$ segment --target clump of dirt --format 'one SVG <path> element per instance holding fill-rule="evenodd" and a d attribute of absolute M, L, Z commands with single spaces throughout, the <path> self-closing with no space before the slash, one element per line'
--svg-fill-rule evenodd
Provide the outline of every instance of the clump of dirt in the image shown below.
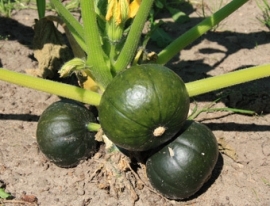
<path fill-rule="evenodd" d="M 245 85 L 245 90 L 241 85 L 217 92 L 194 97 L 200 109 L 216 99 L 218 94 L 226 94 L 216 107 L 228 106 L 255 109 L 259 115 L 253 116 L 234 114 L 225 112 L 205 113 L 198 116 L 196 120 L 206 124 L 214 133 L 220 143 L 220 156 L 211 178 L 196 195 L 184 201 L 174 201 L 166 199 L 157 193 L 148 185 L 143 166 L 139 164 L 135 166 L 130 161 L 116 155 L 107 156 L 102 146 L 95 156 L 82 162 L 77 167 L 65 169 L 56 166 L 48 161 L 39 150 L 36 141 L 35 133 L 38 119 L 44 109 L 54 102 L 59 100 L 59 97 L 41 92 L 6 83 L 0 81 L 0 182 L 15 199 L 11 200 L 0 200 L 0 204 L 11 205 L 52 205 L 56 206 L 83 205 L 134 205 L 138 206 L 169 205 L 270 205 L 270 180 L 269 176 L 270 166 L 270 134 L 269 97 L 269 89 L 267 80 L 256 81 L 265 85 L 258 89 L 251 83 Z M 270 41 L 269 30 L 255 18 L 262 14 L 255 1 L 250 1 L 229 17 L 214 31 L 210 31 L 183 50 L 167 65 L 175 71 L 187 82 L 236 70 L 247 67 L 269 63 Z M 0 66 L 18 72 L 25 72 L 25 69 L 38 68 L 38 64 L 34 56 L 32 45 L 34 34 L 34 20 L 37 16 L 37 10 L 21 10 L 9 18 L 0 17 Z M 180 25 L 173 23 L 172 19 L 162 18 L 167 22 L 168 30 L 173 37 L 180 35 L 202 19 L 196 10 L 190 14 L 190 21 Z M 118 177 L 112 175 L 113 166 L 121 169 Z M 121 164 L 107 164 L 114 161 Z M 203 1 L 210 5 L 211 1 Z"/>

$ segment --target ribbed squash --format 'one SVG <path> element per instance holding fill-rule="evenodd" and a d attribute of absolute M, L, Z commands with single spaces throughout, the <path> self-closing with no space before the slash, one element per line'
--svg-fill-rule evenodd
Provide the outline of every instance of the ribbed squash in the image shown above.
<path fill-rule="evenodd" d="M 37 133 L 36 131 L 37 140 L 40 150 L 44 153 L 47 158 L 57 165 L 61 167 L 71 167 L 77 165 L 79 161 L 86 158 L 95 152 L 96 148 L 95 133 L 88 131 L 87 127 L 88 123 L 97 121 L 91 112 L 81 104 L 70 101 L 65 100 L 56 102 L 51 105 L 44 111 L 40 117 L 37 127 Z"/>
<path fill-rule="evenodd" d="M 171 199 L 183 199 L 189 197 L 198 191 L 211 175 L 213 169 L 217 161 L 219 152 L 218 151 L 218 145 L 215 137 L 211 131 L 204 125 L 193 121 L 187 121 L 179 135 L 172 141 L 166 145 L 156 153 L 149 158 L 146 163 L 146 168 L 147 175 L 152 186 L 164 196 Z"/>
<path fill-rule="evenodd" d="M 180 77 L 171 70 L 161 65 L 149 64 L 146 65 L 134 66 L 117 75 L 107 87 L 101 99 L 99 110 L 99 118 L 103 131 L 110 140 L 117 145 L 125 149 L 133 151 L 139 151 L 148 150 L 156 147 L 171 139 L 180 129 L 187 117 L 189 106 L 189 97 L 184 83 Z"/>

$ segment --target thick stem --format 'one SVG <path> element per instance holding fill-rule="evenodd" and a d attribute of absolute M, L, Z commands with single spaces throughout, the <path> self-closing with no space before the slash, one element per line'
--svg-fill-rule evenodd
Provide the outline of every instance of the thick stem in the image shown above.
<path fill-rule="evenodd" d="M 249 0 L 233 0 L 228 4 L 218 11 L 211 16 L 207 18 L 197 25 L 186 32 L 175 40 L 160 52 L 158 55 L 157 63 L 160 64 L 165 64 L 172 58 L 180 51 L 188 45 L 208 31 L 216 25 L 218 24 L 236 10 L 248 1 Z"/>
<path fill-rule="evenodd" d="M 220 89 L 238 84 L 270 76 L 270 64 L 266 65 L 265 65 L 253 67 L 220 75 L 188 83 L 186 83 L 186 87 L 188 91 L 190 97 L 206 93 Z"/>
<path fill-rule="evenodd" d="M 87 128 L 89 131 L 96 132 L 101 128 L 101 125 L 97 123 L 90 122 L 89 124 L 88 122 Z"/>
<path fill-rule="evenodd" d="M 109 84 L 112 79 L 112 76 L 110 70 L 107 65 L 104 58 L 105 54 L 102 49 L 101 43 L 100 36 L 97 23 L 95 9 L 94 5 L 94 1 L 84 0 L 82 0 L 81 3 L 82 15 L 84 31 L 84 38 L 86 45 L 87 59 L 86 61 L 87 65 L 91 67 L 91 72 L 97 83 L 101 85 L 104 89 Z"/>
<path fill-rule="evenodd" d="M 34 77 L 16 72 L 11 71 L 0 68 L 0 80 L 42 91 L 68 98 L 89 104 L 98 106 L 100 102 L 101 96 L 97 93 L 82 89 L 78 87 L 56 82 L 39 78 Z M 270 76 L 270 64 L 266 65 L 258 66 L 246 69 L 240 70 L 217 76 L 195 81 L 194 82 L 186 83 L 186 87 L 190 97 L 206 93 L 217 90 L 223 88 L 250 81 Z"/>
<path fill-rule="evenodd" d="M 118 72 L 126 68 L 131 61 L 137 49 L 138 45 L 144 25 L 145 22 L 148 16 L 154 0 L 143 0 L 132 24 L 125 43 L 117 60 L 115 63 L 114 68 L 116 72 Z"/>
<path fill-rule="evenodd" d="M 92 105 L 98 106 L 100 102 L 101 96 L 97 93 L 90 91 L 74 86 L 49 80 L 39 78 L 30 76 L 28 75 L 15 72 L 0 68 L 0 78 L 1 80 L 15 84 L 33 89 L 57 95 L 68 98 L 85 103 Z"/>

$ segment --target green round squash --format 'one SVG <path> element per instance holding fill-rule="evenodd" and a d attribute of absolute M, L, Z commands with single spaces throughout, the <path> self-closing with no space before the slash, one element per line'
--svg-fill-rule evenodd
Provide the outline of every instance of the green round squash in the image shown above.
<path fill-rule="evenodd" d="M 107 87 L 102 96 L 99 108 L 99 118 L 102 129 L 108 138 L 115 144 L 125 149 L 133 151 L 142 151 L 151 149 L 156 147 L 171 139 L 181 128 L 187 117 L 189 109 L 189 96 L 184 83 L 180 77 L 170 69 L 160 65 L 149 64 L 132 67 L 118 74 Z"/>
<path fill-rule="evenodd" d="M 179 135 L 173 140 L 164 146 L 156 153 L 149 158 L 146 163 L 146 170 L 148 178 L 152 186 L 164 196 L 170 199 L 185 199 L 196 193 L 209 178 L 216 163 L 219 155 L 218 146 L 216 139 L 212 132 L 203 124 L 192 121 L 187 121 Z"/>
<path fill-rule="evenodd" d="M 78 103 L 71 101 L 62 101 L 64 100 L 53 103 L 42 113 L 38 122 L 36 134 L 37 138 L 37 142 L 41 151 L 44 153 L 47 158 L 57 165 L 61 167 L 71 167 L 77 165 L 79 161 L 86 158 L 95 152 L 96 148 L 95 133 L 91 132 L 87 129 L 88 122 L 95 122 L 96 120 L 92 113 L 86 108 L 82 105 Z"/>

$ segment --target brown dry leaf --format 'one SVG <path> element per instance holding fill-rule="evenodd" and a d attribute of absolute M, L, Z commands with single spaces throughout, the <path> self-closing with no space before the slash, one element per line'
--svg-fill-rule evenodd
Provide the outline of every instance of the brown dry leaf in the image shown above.
<path fill-rule="evenodd" d="M 103 136 L 104 134 L 102 129 L 100 128 L 96 134 L 95 135 L 95 140 L 99 142 L 105 142 L 103 140 Z"/>
<path fill-rule="evenodd" d="M 82 88 L 96 92 L 99 92 L 99 86 L 97 84 L 90 75 L 89 75 L 85 72 L 83 71 L 81 71 L 77 73 L 78 83 Z"/>
<path fill-rule="evenodd" d="M 58 31 L 53 22 L 45 18 L 36 21 L 34 28 L 35 36 L 34 34 L 33 44 L 34 56 L 38 62 L 38 69 L 26 69 L 26 73 L 35 76 L 45 78 L 53 78 L 57 75 L 57 72 L 65 62 L 71 59 L 73 55 L 69 47 L 65 43 L 61 33 Z"/>
<path fill-rule="evenodd" d="M 129 164 L 129 162 L 125 156 L 121 156 L 121 157 L 118 163 L 118 167 L 120 170 L 121 171 L 125 172 L 130 169 Z"/>
<path fill-rule="evenodd" d="M 233 160 L 236 161 L 237 157 L 237 155 L 234 149 L 235 148 L 233 148 L 228 144 L 224 138 L 225 137 L 222 137 L 218 139 L 218 143 L 219 151 L 223 154 L 224 154 L 229 157 Z"/>

